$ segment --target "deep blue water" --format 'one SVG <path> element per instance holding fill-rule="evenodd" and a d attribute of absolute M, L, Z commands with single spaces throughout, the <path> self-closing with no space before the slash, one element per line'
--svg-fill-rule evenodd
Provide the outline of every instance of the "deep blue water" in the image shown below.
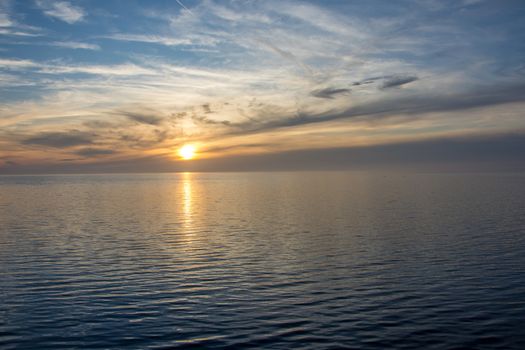
<path fill-rule="evenodd" d="M 329 173 L 258 173 L 54 176 L 0 176 L 0 349 L 157 349 L 180 348 L 326 349 L 339 348 L 372 349 L 525 349 L 525 174 L 425 174 L 409 175 L 337 172 Z"/>

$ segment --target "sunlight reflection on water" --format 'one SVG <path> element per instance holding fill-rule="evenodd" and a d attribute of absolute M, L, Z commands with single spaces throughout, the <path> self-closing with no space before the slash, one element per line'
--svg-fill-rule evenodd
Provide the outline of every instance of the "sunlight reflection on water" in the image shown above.
<path fill-rule="evenodd" d="M 182 174 L 182 184 L 183 188 L 182 205 L 182 209 L 184 217 L 184 228 L 187 235 L 191 235 L 194 234 L 192 225 L 193 223 L 193 216 L 192 205 L 193 201 L 192 184 L 192 173 L 187 172 Z"/>

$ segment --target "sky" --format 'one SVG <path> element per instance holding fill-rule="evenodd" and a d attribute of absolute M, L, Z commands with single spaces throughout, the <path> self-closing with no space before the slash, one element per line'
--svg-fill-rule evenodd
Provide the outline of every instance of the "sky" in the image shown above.
<path fill-rule="evenodd" d="M 296 1 L 208 0 L 133 1 L 129 0 L 102 1 L 0 0 L 0 173 L 199 171 L 408 168 L 436 171 L 506 171 L 525 170 L 525 2 L 505 0 Z M 198 151 L 194 160 L 181 160 L 177 150 L 191 143 Z"/>

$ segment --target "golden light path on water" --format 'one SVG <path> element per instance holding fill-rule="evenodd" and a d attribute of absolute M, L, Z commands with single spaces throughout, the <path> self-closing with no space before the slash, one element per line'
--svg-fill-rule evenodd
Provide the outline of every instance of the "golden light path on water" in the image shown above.
<path fill-rule="evenodd" d="M 182 204 L 183 224 L 187 237 L 191 237 L 194 233 L 193 226 L 193 215 L 194 217 L 193 208 L 192 178 L 193 174 L 189 172 L 182 173 Z M 191 242 L 191 238 L 189 241 Z"/>

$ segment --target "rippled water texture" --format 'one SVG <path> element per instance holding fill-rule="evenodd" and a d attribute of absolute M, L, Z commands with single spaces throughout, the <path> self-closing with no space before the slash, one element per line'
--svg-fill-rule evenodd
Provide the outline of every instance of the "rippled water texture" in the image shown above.
<path fill-rule="evenodd" d="M 235 173 L 225 174 L 115 175 L 0 177 L 0 349 L 119 348 L 263 348 L 274 349 L 375 348 L 450 349 L 456 348 L 505 349 L 525 349 L 525 176 L 516 174 L 494 175 L 386 175 L 359 173 Z"/>

